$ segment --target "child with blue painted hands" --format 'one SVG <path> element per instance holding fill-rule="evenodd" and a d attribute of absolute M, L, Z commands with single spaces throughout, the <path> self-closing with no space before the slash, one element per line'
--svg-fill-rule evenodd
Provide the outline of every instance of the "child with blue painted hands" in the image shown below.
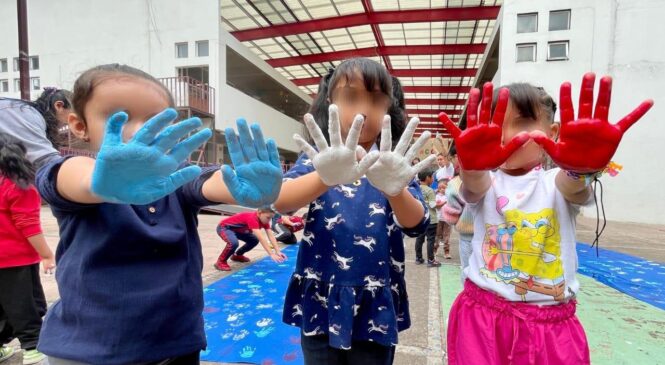
<path fill-rule="evenodd" d="M 416 236 L 424 230 L 429 221 L 428 211 L 414 175 L 433 162 L 434 155 L 413 167 L 411 162 L 429 137 L 427 131 L 409 148 L 418 120 L 413 118 L 393 151 L 391 126 L 403 131 L 403 126 L 391 125 L 391 119 L 386 115 L 392 103 L 392 78 L 383 66 L 371 60 L 358 58 L 345 61 L 322 80 L 317 99 L 304 120 L 316 149 L 297 134 L 294 138 L 304 152 L 292 169 L 288 171 L 275 207 L 279 212 L 290 212 L 309 204 L 306 224 L 298 255 L 296 268 L 286 293 L 283 321 L 301 328 L 301 344 L 306 364 L 392 364 L 399 331 L 411 326 L 404 276 L 404 248 L 403 235 Z"/>
<path fill-rule="evenodd" d="M 56 254 L 59 269 L 56 275 L 60 296 L 45 318 L 38 349 L 49 356 L 49 364 L 128 364 L 199 363 L 199 353 L 206 345 L 202 314 L 202 252 L 197 230 L 197 215 L 201 207 L 212 204 L 233 203 L 256 207 L 270 205 L 278 195 L 282 177 L 276 146 L 272 140 L 265 142 L 258 126 L 253 124 L 251 133 L 245 121 L 238 121 L 239 138 L 231 128 L 225 131 L 235 171 L 229 166 L 223 166 L 223 174 L 216 168 L 182 167 L 183 163 L 212 133 L 206 128 L 185 138 L 202 125 L 197 117 L 172 124 L 177 116 L 171 94 L 159 81 L 144 72 L 128 66 L 112 64 L 95 67 L 84 72 L 75 82 L 72 100 L 75 112 L 68 117 L 69 128 L 75 136 L 88 142 L 93 150 L 98 151 L 97 158 L 67 157 L 50 162 L 38 171 L 37 184 L 40 193 L 50 205 L 60 227 L 60 240 Z"/>

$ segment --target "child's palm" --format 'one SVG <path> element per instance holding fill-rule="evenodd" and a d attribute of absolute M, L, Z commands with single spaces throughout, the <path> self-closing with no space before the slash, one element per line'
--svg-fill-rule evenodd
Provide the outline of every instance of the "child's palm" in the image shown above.
<path fill-rule="evenodd" d="M 235 171 L 228 165 L 223 166 L 222 170 L 224 181 L 231 194 L 238 204 L 253 208 L 268 206 L 276 200 L 280 192 L 283 176 L 277 146 L 272 138 L 265 141 L 258 123 L 251 126 L 252 133 L 244 119 L 239 119 L 237 123 L 238 129 L 238 137 L 230 127 L 225 130 L 226 139 Z"/>
<path fill-rule="evenodd" d="M 451 134 L 454 140 L 457 149 L 460 166 L 465 170 L 489 170 L 497 168 L 506 161 L 511 154 L 525 143 L 530 138 L 526 132 L 519 133 L 506 145 L 502 145 L 502 126 L 509 98 L 509 91 L 505 89 L 500 90 L 494 114 L 490 122 L 490 118 L 493 90 L 492 84 L 488 82 L 484 85 L 482 104 L 478 115 L 480 93 L 479 89 L 471 89 L 467 110 L 467 129 L 461 131 L 444 112 L 439 114 L 439 119 Z"/>
<path fill-rule="evenodd" d="M 574 111 L 571 96 L 571 85 L 567 82 L 562 85 L 560 90 L 561 116 L 561 131 L 558 143 L 554 142 L 542 133 L 532 132 L 533 139 L 544 148 L 556 164 L 565 169 L 578 172 L 592 172 L 599 171 L 605 168 L 616 151 L 624 133 L 648 111 L 653 104 L 652 100 L 647 100 L 616 124 L 610 124 L 608 119 L 611 91 L 611 78 L 607 76 L 601 79 L 599 92 L 594 115 L 591 115 L 593 104 L 593 94 L 595 78 L 594 73 L 586 73 L 583 79 L 578 119 L 574 120 Z"/>

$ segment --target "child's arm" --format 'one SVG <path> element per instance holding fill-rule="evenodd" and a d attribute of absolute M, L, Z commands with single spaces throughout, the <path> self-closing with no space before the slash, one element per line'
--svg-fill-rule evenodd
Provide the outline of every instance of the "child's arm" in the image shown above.
<path fill-rule="evenodd" d="M 282 224 L 288 225 L 289 226 L 293 226 L 294 223 L 291 221 L 287 215 L 283 215 L 281 218 L 282 220 Z"/>
<path fill-rule="evenodd" d="M 88 157 L 72 157 L 63 162 L 57 174 L 57 191 L 62 197 L 70 201 L 83 204 L 94 204 L 104 202 L 104 199 L 94 194 L 91 189 L 93 172 L 95 168 L 95 160 Z"/>
<path fill-rule="evenodd" d="M 225 135 L 231 159 L 235 170 L 227 165 L 223 166 L 221 172 L 217 171 L 208 178 L 203 185 L 202 190 L 203 195 L 207 200 L 220 203 L 237 204 L 254 208 L 268 206 L 276 200 L 279 194 L 282 183 L 282 171 L 276 144 L 272 139 L 265 140 L 258 124 L 253 124 L 250 129 L 244 119 L 237 120 L 238 135 L 230 128 L 226 128 Z"/>
<path fill-rule="evenodd" d="M 388 196 L 388 200 L 392 208 L 396 218 L 402 227 L 407 228 L 412 228 L 417 226 L 422 222 L 424 215 L 424 211 L 421 202 L 417 199 L 406 189 L 405 189 L 396 196 Z M 431 197 L 429 202 L 427 202 L 428 206 L 431 206 Z"/>
<path fill-rule="evenodd" d="M 280 263 L 284 261 L 284 258 L 280 255 L 282 255 L 277 246 L 276 240 L 273 235 L 270 241 L 265 238 L 263 234 L 261 229 L 253 229 L 252 232 L 259 242 L 263 248 L 269 255 L 273 261 Z M 271 243 L 275 249 L 275 253 L 272 252 Z M 270 230 L 266 230 L 266 234 L 270 235 L 268 232 Z"/>
<path fill-rule="evenodd" d="M 293 212 L 309 204 L 327 191 L 329 187 L 321 180 L 317 172 L 313 171 L 304 175 L 283 182 L 279 197 L 274 205 L 278 212 Z"/>
<path fill-rule="evenodd" d="M 30 243 L 33 247 L 38 253 L 42 259 L 42 263 L 43 269 L 45 273 L 50 273 L 55 267 L 55 258 L 45 239 L 44 235 L 41 233 L 27 238 Z"/>
<path fill-rule="evenodd" d="M 591 187 L 586 185 L 584 179 L 575 179 L 568 175 L 567 171 L 561 170 L 556 174 L 555 183 L 557 188 L 568 202 L 575 204 L 584 204 L 588 201 L 592 191 Z"/>
<path fill-rule="evenodd" d="M 271 229 L 266 229 L 265 231 L 269 241 L 271 243 L 272 247 L 275 251 L 275 254 L 283 260 L 287 260 L 287 256 L 280 251 L 279 245 Z"/>

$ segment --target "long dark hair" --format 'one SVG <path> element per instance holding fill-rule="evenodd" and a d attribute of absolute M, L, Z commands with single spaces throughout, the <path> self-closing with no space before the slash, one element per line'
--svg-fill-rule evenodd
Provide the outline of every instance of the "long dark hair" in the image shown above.
<path fill-rule="evenodd" d="M 56 149 L 62 146 L 63 142 L 62 138 L 59 132 L 60 123 L 56 116 L 55 104 L 58 102 L 62 102 L 64 108 L 69 109 L 73 106 L 70 101 L 72 95 L 70 91 L 51 87 L 46 87 L 40 96 L 34 101 L 28 101 L 17 99 L 7 99 L 27 107 L 31 107 L 38 111 L 45 121 L 46 129 L 46 137 Z"/>
<path fill-rule="evenodd" d="M 373 92 L 377 86 L 380 91 L 393 98 L 393 91 L 392 78 L 384 66 L 372 60 L 365 58 L 352 58 L 343 62 L 334 69 L 330 69 L 328 73 L 321 79 L 316 97 L 309 111 L 318 125 L 327 141 L 330 141 L 328 133 L 328 111 L 332 98 L 332 92 L 339 81 L 344 80 L 348 82 L 355 79 L 358 73 L 361 75 L 364 84 L 367 91 Z M 312 142 L 306 127 L 304 132 L 308 139 Z M 399 139 L 401 132 L 398 137 L 393 133 L 393 139 Z"/>
<path fill-rule="evenodd" d="M 391 136 L 392 134 L 393 148 L 397 144 L 406 127 L 407 120 L 404 94 L 401 83 L 398 78 L 392 76 L 393 101 L 388 111 L 388 114 L 391 118 Z"/>
<path fill-rule="evenodd" d="M 0 176 L 8 178 L 18 186 L 24 189 L 28 187 L 33 182 L 35 175 L 34 167 L 26 157 L 27 149 L 20 141 L 5 133 L 0 133 Z"/>
<path fill-rule="evenodd" d="M 557 107 L 556 103 L 553 99 L 542 87 L 538 87 L 527 83 L 512 83 L 496 89 L 494 93 L 492 111 L 496 106 L 498 93 L 501 88 L 507 88 L 510 92 L 510 99 L 521 117 L 533 120 L 539 120 L 543 114 L 549 123 L 553 122 Z"/>

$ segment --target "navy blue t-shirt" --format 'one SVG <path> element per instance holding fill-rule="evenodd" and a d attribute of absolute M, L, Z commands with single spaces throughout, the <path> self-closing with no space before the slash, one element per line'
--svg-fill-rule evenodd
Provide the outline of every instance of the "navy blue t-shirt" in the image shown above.
<path fill-rule="evenodd" d="M 49 203 L 59 225 L 60 239 L 56 253 L 58 268 L 56 274 L 60 298 L 47 313 L 41 332 L 38 349 L 49 356 L 95 364 L 122 364 L 155 361 L 196 352 L 207 347 L 203 324 L 202 267 L 203 261 L 200 241 L 197 230 L 199 208 L 213 203 L 202 196 L 202 184 L 216 169 L 206 170 L 196 179 L 169 195 L 148 205 L 96 204 L 78 204 L 65 199 L 57 192 L 56 178 L 64 158 L 50 162 L 38 171 L 36 185 L 43 199 Z"/>

